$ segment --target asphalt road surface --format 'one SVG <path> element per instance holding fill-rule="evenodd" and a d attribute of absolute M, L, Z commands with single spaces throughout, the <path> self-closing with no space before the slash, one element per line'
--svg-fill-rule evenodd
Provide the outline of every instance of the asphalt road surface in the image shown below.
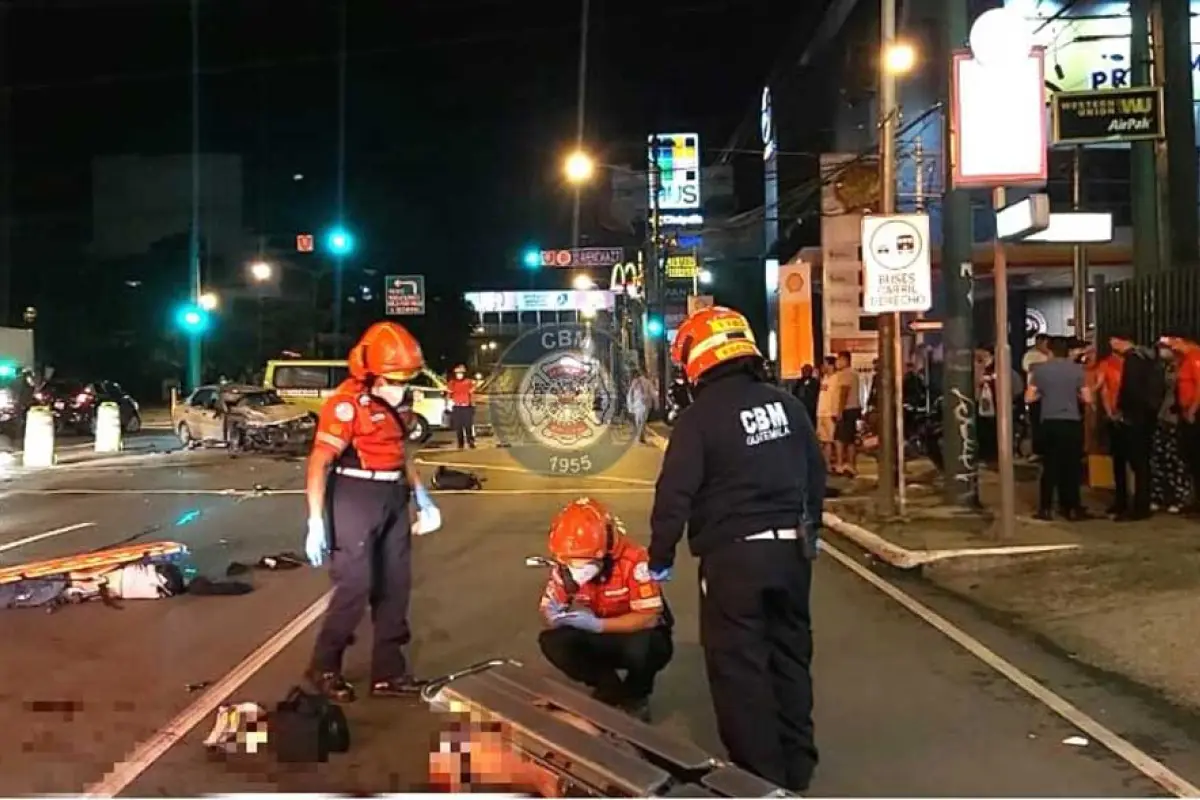
<path fill-rule="evenodd" d="M 815 584 L 817 729 L 823 758 L 811 794 L 826 796 L 1163 796 L 1170 793 L 1145 775 L 1155 758 L 1188 781 L 1200 781 L 1200 749 L 1184 721 L 1156 702 L 1095 676 L 914 582 L 867 571 L 862 554 L 837 541 L 818 562 Z M 213 690 L 189 691 L 189 684 L 217 683 L 320 599 L 329 587 L 323 569 L 254 573 L 242 577 L 255 587 L 249 595 L 126 602 L 120 610 L 93 603 L 57 611 L 0 611 L 0 795 L 94 791 L 139 796 L 272 791 L 400 792 L 423 780 L 427 746 L 436 721 L 417 701 L 362 699 L 349 707 L 353 749 L 325 765 L 289 770 L 260 759 L 210 760 L 199 744 L 213 724 L 212 704 L 225 698 Z M 253 563 L 263 555 L 301 550 L 304 527 L 301 460 L 230 456 L 218 451 L 125 457 L 15 477 L 0 485 L 0 566 L 88 550 L 129 540 L 171 539 L 189 544 L 200 572 L 220 580 L 231 562 Z M 560 505 L 581 494 L 598 495 L 625 519 L 633 535 L 643 538 L 660 453 L 641 445 L 604 476 L 583 479 L 530 476 L 501 450 L 485 448 L 463 454 L 436 445 L 421 455 L 425 461 L 476 464 L 488 479 L 482 492 L 440 495 L 445 526 L 416 544 L 415 663 L 422 674 L 438 675 L 490 657 L 511 655 L 538 665 L 536 607 L 544 573 L 523 567 L 523 556 L 543 551 L 547 523 Z M 719 753 L 697 637 L 697 585 L 685 554 L 667 591 L 678 619 L 676 655 L 653 698 L 656 723 Z M 272 707 L 300 677 L 312 645 L 313 626 L 297 624 L 295 639 L 261 663 L 244 664 L 231 699 Z M 1125 739 L 1122 758 L 995 670 L 979 653 L 1000 655 Z M 870 582 L 870 578 L 936 609 L 984 649 L 973 654 Z M 349 655 L 348 674 L 365 681 L 366 649 L 359 646 Z M 198 724 L 166 728 L 179 719 Z M 1064 742 L 1083 735 L 1082 747 Z"/>

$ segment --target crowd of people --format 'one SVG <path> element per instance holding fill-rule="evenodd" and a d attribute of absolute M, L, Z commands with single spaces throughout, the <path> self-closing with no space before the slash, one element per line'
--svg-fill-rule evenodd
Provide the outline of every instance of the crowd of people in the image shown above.
<path fill-rule="evenodd" d="M 851 478 L 857 476 L 858 436 L 859 422 L 863 415 L 863 394 L 860 374 L 853 368 L 850 352 L 844 352 L 823 359 L 818 373 L 812 365 L 803 365 L 801 376 L 792 387 L 793 393 L 804 405 L 812 421 L 824 453 L 829 473 Z"/>

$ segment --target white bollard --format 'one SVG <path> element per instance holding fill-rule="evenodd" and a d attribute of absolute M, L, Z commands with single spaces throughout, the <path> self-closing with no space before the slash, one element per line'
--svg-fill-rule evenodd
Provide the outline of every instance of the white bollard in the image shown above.
<path fill-rule="evenodd" d="M 96 453 L 113 453 L 120 452 L 122 448 L 122 430 L 119 406 L 113 402 L 102 402 L 97 410 L 95 421 L 95 436 L 94 447 Z"/>
<path fill-rule="evenodd" d="M 49 407 L 37 406 L 29 409 L 26 418 L 23 452 L 23 466 L 37 468 L 54 466 L 55 461 L 55 424 L 53 412 Z"/>

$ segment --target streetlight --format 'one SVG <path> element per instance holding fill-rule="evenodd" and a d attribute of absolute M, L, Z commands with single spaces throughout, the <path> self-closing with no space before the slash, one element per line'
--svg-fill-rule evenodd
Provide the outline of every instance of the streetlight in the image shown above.
<path fill-rule="evenodd" d="M 219 303 L 218 297 L 215 293 L 207 292 L 200 295 L 198 299 L 198 304 L 201 309 L 207 312 L 212 312 L 218 307 Z"/>
<path fill-rule="evenodd" d="M 587 154 L 581 150 L 577 150 L 569 155 L 564 163 L 564 174 L 568 182 L 576 185 L 580 185 L 590 181 L 595 171 L 595 161 Z"/>
<path fill-rule="evenodd" d="M 588 291 L 596 288 L 596 284 L 592 278 L 584 274 L 580 274 L 575 277 L 573 281 L 573 286 L 575 290 L 582 291 Z"/>
<path fill-rule="evenodd" d="M 714 280 L 712 272 L 706 269 L 699 270 L 698 277 L 699 283 L 703 285 L 710 285 Z"/>
<path fill-rule="evenodd" d="M 268 263 L 260 261 L 252 264 L 249 269 L 252 279 L 257 282 L 262 283 L 269 281 L 273 275 L 273 267 Z"/>
<path fill-rule="evenodd" d="M 910 43 L 895 40 L 884 48 L 884 70 L 890 75 L 902 75 L 911 71 L 916 62 L 916 52 Z"/>

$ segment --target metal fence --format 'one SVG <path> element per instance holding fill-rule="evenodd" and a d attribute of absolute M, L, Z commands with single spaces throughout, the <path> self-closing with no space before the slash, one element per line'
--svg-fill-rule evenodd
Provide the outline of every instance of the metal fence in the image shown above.
<path fill-rule="evenodd" d="M 1138 277 L 1097 287 L 1096 316 L 1097 343 L 1104 343 L 1113 334 L 1130 338 L 1139 344 L 1151 345 L 1162 335 L 1180 336 L 1200 342 L 1200 272 L 1172 272 Z"/>

